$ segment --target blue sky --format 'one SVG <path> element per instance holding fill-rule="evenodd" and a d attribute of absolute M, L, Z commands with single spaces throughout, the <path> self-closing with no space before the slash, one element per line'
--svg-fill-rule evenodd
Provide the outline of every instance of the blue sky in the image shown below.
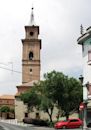
<path fill-rule="evenodd" d="M 66 74 L 66 75 L 73 76 L 77 78 L 82 74 L 82 51 L 81 46 L 77 44 L 77 39 L 80 35 L 80 26 L 82 23 L 84 28 L 84 32 L 87 27 L 91 26 L 91 18 L 90 14 L 91 10 L 91 0 L 7 0 L 2 0 L 4 1 L 0 1 L 0 67 L 2 67 L 12 69 L 12 64 L 10 63 L 13 63 L 13 69 L 18 71 L 21 72 L 22 45 L 21 40 L 25 37 L 25 33 L 24 26 L 29 24 L 30 17 L 32 4 L 34 5 L 34 9 L 35 23 L 40 26 L 40 34 L 39 38 L 43 39 L 42 40 L 41 61 L 41 77 L 43 77 L 43 74 L 50 71 L 54 70 L 62 72 Z M 16 73 L 12 72 L 2 69 L 0 69 L 0 94 L 14 94 L 16 91 L 16 86 L 20 84 L 21 84 L 21 74 Z"/>

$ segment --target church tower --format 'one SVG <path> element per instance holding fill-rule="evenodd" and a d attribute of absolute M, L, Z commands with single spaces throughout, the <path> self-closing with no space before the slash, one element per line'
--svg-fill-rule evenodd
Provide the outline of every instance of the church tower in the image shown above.
<path fill-rule="evenodd" d="M 28 26 L 25 26 L 25 39 L 22 39 L 23 50 L 22 55 L 22 83 L 25 83 L 30 82 L 34 80 L 40 80 L 40 55 L 41 45 L 41 41 L 42 40 L 38 39 L 39 33 L 39 26 L 36 26 L 34 20 L 33 7 L 32 9 L 30 22 Z"/>
<path fill-rule="evenodd" d="M 20 98 L 20 94 L 25 92 L 31 89 L 34 85 L 34 83 L 37 83 L 40 79 L 40 66 L 41 68 L 40 63 L 41 65 L 40 60 L 40 56 L 41 44 L 41 40 L 38 38 L 39 34 L 39 26 L 36 26 L 34 20 L 33 7 L 32 9 L 31 16 L 29 25 L 27 26 L 25 26 L 25 39 L 22 39 L 22 48 L 23 46 L 22 53 L 22 84 L 15 87 L 17 87 L 17 92 L 15 96 L 15 117 L 18 121 L 22 121 L 27 114 L 27 108 L 26 106 Z"/>

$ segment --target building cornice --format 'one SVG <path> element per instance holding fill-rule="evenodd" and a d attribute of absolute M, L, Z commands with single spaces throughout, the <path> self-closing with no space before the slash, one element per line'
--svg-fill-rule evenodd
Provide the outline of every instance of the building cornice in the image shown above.
<path fill-rule="evenodd" d="M 77 40 L 78 44 L 82 45 L 84 41 L 86 41 L 90 36 L 91 38 L 91 27 L 89 27 L 86 29 L 86 33 L 82 34 Z"/>

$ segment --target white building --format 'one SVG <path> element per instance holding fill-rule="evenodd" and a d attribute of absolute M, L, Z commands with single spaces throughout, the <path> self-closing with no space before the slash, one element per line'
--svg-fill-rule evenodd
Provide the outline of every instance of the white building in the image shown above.
<path fill-rule="evenodd" d="M 82 45 L 82 49 L 83 63 L 83 102 L 87 103 L 87 119 L 86 119 L 88 123 L 89 119 L 91 122 L 91 27 L 90 27 L 86 29 L 86 33 L 82 33 L 82 35 L 78 38 L 77 43 L 78 41 L 78 44 Z"/>
<path fill-rule="evenodd" d="M 78 40 L 78 44 L 82 45 L 82 49 L 83 63 L 83 78 L 84 76 L 83 83 L 83 89 L 84 87 L 83 92 L 83 100 L 87 100 L 87 99 L 91 98 L 91 27 L 90 27 L 86 29 L 86 33 L 82 34 L 78 39 L 77 42 Z"/>

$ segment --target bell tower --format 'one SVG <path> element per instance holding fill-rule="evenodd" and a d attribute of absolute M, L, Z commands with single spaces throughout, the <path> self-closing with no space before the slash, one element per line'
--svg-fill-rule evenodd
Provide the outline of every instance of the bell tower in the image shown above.
<path fill-rule="evenodd" d="M 34 85 L 34 83 L 36 83 L 39 79 L 40 81 L 40 69 L 41 65 L 40 60 L 41 41 L 38 37 L 39 35 L 39 26 L 36 26 L 34 20 L 33 8 L 32 7 L 31 18 L 30 16 L 30 21 L 29 25 L 25 26 L 25 37 L 26 38 L 22 39 L 22 84 L 15 87 L 17 87 L 17 92 L 15 96 L 15 116 L 17 120 L 18 118 L 18 121 L 22 121 L 24 118 L 27 112 L 26 105 L 22 102 L 24 101 L 21 101 L 20 97 L 19 97 L 21 93 L 23 93 L 31 89 Z"/>
<path fill-rule="evenodd" d="M 36 26 L 34 20 L 33 7 L 32 9 L 31 16 L 29 25 L 27 26 L 25 26 L 25 39 L 22 39 L 22 46 L 23 44 L 22 48 L 23 47 L 22 51 L 23 49 L 22 56 L 22 83 L 25 83 L 30 82 L 34 80 L 40 80 L 40 55 L 41 45 L 41 41 L 42 40 L 38 39 L 39 33 L 39 26 Z"/>

